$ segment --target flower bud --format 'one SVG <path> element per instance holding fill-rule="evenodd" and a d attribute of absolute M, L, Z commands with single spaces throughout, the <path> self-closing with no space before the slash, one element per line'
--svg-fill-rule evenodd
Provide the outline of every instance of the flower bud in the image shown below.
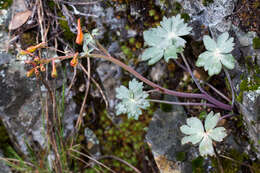
<path fill-rule="evenodd" d="M 38 69 L 39 68 L 35 68 L 34 72 L 37 77 L 40 73 Z"/>
<path fill-rule="evenodd" d="M 52 71 L 51 76 L 52 78 L 56 78 L 57 76 L 57 72 L 55 64 L 55 62 L 56 61 L 52 60 Z"/>
<path fill-rule="evenodd" d="M 30 77 L 34 74 L 35 70 L 35 68 L 30 69 L 32 70 L 27 71 L 27 72 L 26 76 L 29 77 Z"/>
<path fill-rule="evenodd" d="M 78 52 L 74 54 L 76 55 L 73 56 L 73 58 L 70 63 L 71 66 L 74 67 L 78 64 Z"/>
<path fill-rule="evenodd" d="M 77 34 L 76 43 L 80 45 L 82 45 L 84 35 L 83 37 L 83 33 L 81 27 L 80 20 L 79 18 L 77 22 L 77 28 L 78 26 L 77 30 Z"/>
<path fill-rule="evenodd" d="M 43 64 L 41 64 L 40 67 L 40 71 L 44 72 L 46 70 Z"/>

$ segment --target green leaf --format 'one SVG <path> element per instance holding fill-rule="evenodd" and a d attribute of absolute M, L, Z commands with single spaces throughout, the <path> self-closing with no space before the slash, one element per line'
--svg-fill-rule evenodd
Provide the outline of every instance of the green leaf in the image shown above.
<path fill-rule="evenodd" d="M 225 136 L 226 138 L 227 133 L 226 135 L 225 128 L 223 127 L 218 127 L 216 128 L 215 128 L 209 131 L 208 134 L 213 140 L 220 142 L 222 141 Z"/>
<path fill-rule="evenodd" d="M 228 40 L 229 34 L 226 32 L 222 34 L 218 37 L 217 42 L 217 46 L 222 53 L 230 53 L 233 49 L 234 45 L 233 41 L 235 40 L 232 37 L 229 39 Z"/>
<path fill-rule="evenodd" d="M 228 54 L 222 57 L 224 58 L 221 59 L 221 63 L 227 68 L 229 69 L 233 69 L 235 66 L 235 61 L 234 57 L 230 54 Z"/>
<path fill-rule="evenodd" d="M 217 47 L 217 46 L 216 42 L 207 35 L 206 34 L 203 38 L 203 42 L 205 46 L 206 49 L 210 51 L 214 51 Z"/>
<path fill-rule="evenodd" d="M 212 156 L 214 155 L 214 151 L 212 143 L 212 140 L 207 136 L 205 136 L 201 142 L 199 146 L 199 151 L 201 156 L 205 156 L 209 155 Z"/>
<path fill-rule="evenodd" d="M 217 124 L 220 117 L 220 114 L 219 113 L 214 115 L 213 111 L 211 111 L 207 116 L 205 122 L 205 130 L 208 131 L 216 127 Z"/>
<path fill-rule="evenodd" d="M 164 54 L 164 58 L 167 63 L 169 60 L 170 59 L 177 59 L 177 53 L 181 52 L 180 48 L 179 50 L 175 45 L 173 45 L 169 47 L 165 50 Z"/>
<path fill-rule="evenodd" d="M 167 62 L 172 58 L 176 59 L 177 57 L 177 53 L 180 53 L 185 45 L 186 41 L 182 38 L 179 36 L 183 36 L 189 34 L 192 28 L 187 26 L 187 24 L 185 24 L 183 19 L 181 19 L 180 15 L 179 15 L 169 18 L 163 17 L 163 20 L 160 22 L 161 26 L 156 27 L 158 28 L 153 28 L 148 30 L 143 33 L 145 43 L 150 47 L 145 50 L 142 55 L 142 60 L 149 60 L 148 64 L 151 65 L 159 61 L 162 57 L 162 56 L 166 56 L 164 58 Z"/>
<path fill-rule="evenodd" d="M 196 66 L 200 67 L 204 67 L 205 70 L 209 72 L 207 73 L 211 76 L 215 74 L 219 74 L 221 72 L 222 66 L 223 65 L 227 68 L 232 70 L 235 66 L 235 60 L 233 56 L 229 53 L 233 50 L 234 45 L 233 41 L 234 39 L 232 38 L 228 39 L 229 36 L 227 32 L 226 32 L 222 34 L 217 38 L 217 43 L 207 35 L 203 37 L 203 40 L 205 47 L 208 50 L 200 54 L 196 63 Z"/>
<path fill-rule="evenodd" d="M 201 156 L 214 155 L 214 152 L 212 144 L 212 140 L 218 141 L 219 142 L 223 140 L 223 138 L 227 136 L 226 132 L 224 127 L 219 127 L 215 128 L 218 122 L 220 117 L 219 113 L 215 114 L 211 111 L 207 116 L 205 122 L 205 131 L 202 123 L 199 119 L 195 117 L 189 118 L 187 120 L 187 125 L 182 125 L 180 128 L 181 132 L 189 136 L 183 137 L 181 141 L 182 145 L 191 142 L 192 144 L 196 144 L 200 142 L 199 148 L 200 154 Z"/>
<path fill-rule="evenodd" d="M 129 88 L 128 90 L 125 86 L 121 86 L 118 88 L 116 88 L 116 98 L 120 99 L 121 101 L 120 103 L 116 105 L 116 115 L 123 114 L 127 113 L 129 118 L 133 117 L 134 119 L 138 119 L 139 115 L 143 114 L 142 113 L 141 109 L 147 109 L 145 108 L 149 107 L 149 103 L 146 99 L 149 95 L 144 91 L 143 90 L 143 83 L 141 82 L 139 82 L 135 79 L 133 79 L 133 80 L 129 82 Z"/>
<path fill-rule="evenodd" d="M 152 47 L 148 48 L 143 52 L 142 57 L 141 57 L 143 61 L 149 60 L 149 65 L 151 65 L 155 63 L 160 60 L 163 56 L 163 50 L 156 47 Z"/>

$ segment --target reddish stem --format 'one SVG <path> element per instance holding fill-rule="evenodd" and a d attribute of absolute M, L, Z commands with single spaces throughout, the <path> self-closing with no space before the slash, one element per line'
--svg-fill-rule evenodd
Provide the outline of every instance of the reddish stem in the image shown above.
<path fill-rule="evenodd" d="M 135 76 L 135 77 L 139 79 L 148 85 L 149 85 L 155 89 L 157 89 L 161 91 L 162 93 L 179 97 L 188 98 L 197 98 L 204 99 L 215 105 L 217 106 L 215 107 L 221 108 L 225 110 L 232 110 L 232 107 L 219 101 L 208 95 L 202 94 L 187 93 L 175 91 L 164 88 L 161 86 L 156 84 L 144 77 L 133 69 L 120 61 L 116 59 L 111 56 L 107 56 L 99 54 L 92 54 L 87 56 L 97 58 L 102 58 L 109 61 L 113 62 L 113 63 L 118 65 Z"/>

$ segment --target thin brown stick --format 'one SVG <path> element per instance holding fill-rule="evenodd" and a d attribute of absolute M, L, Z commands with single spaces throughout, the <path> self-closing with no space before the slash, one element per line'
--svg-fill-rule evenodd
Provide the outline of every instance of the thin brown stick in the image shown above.
<path fill-rule="evenodd" d="M 110 168 L 105 165 L 92 157 L 91 157 L 87 155 L 72 148 L 68 149 L 79 154 L 89 159 L 102 166 L 110 171 L 114 173 L 117 173 L 114 171 Z"/>
<path fill-rule="evenodd" d="M 90 78 L 91 74 L 90 69 L 90 60 L 88 56 L 87 60 L 88 64 L 88 69 L 87 74 L 88 80 L 86 86 L 85 94 L 81 107 L 80 112 L 76 125 L 76 129 L 80 130 L 79 129 L 79 128 L 81 125 L 83 114 L 84 109 L 86 102 L 87 97 L 89 92 L 90 84 Z"/>
<path fill-rule="evenodd" d="M 70 84 L 68 88 L 66 96 L 68 96 L 69 92 L 71 89 L 75 81 L 77 72 L 77 67 L 74 67 L 74 70 L 72 79 Z"/>
<path fill-rule="evenodd" d="M 247 164 L 240 161 L 235 160 L 227 156 L 223 155 L 219 155 L 219 156 L 228 160 L 230 160 L 238 164 L 243 165 L 249 168 L 252 173 L 254 173 L 253 170 L 257 171 L 255 168 L 250 165 Z"/>
<path fill-rule="evenodd" d="M 125 164 L 131 168 L 137 173 L 141 173 L 141 171 L 139 170 L 131 164 L 124 160 L 118 157 L 110 155 L 106 155 L 108 156 L 101 156 L 97 159 L 99 160 L 104 159 L 109 159 L 109 158 L 119 161 L 124 164 Z"/>
<path fill-rule="evenodd" d="M 104 101 L 105 101 L 106 107 L 107 109 L 108 107 L 108 102 L 103 91 L 97 82 L 91 77 L 91 80 L 96 86 L 100 92 L 102 96 Z M 87 71 L 81 63 L 79 63 L 79 65 L 83 71 L 84 72 L 86 73 L 84 74 L 88 74 Z"/>

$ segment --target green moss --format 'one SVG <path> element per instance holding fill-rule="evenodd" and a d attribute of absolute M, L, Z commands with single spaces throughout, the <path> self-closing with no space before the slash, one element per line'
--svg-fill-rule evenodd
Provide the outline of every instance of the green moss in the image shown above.
<path fill-rule="evenodd" d="M 151 17 L 155 15 L 156 13 L 157 12 L 153 9 L 152 9 L 150 10 L 149 11 L 149 16 L 151 16 Z"/>
<path fill-rule="evenodd" d="M 65 17 L 66 16 L 62 16 L 60 17 L 64 19 L 65 20 L 60 19 L 59 21 L 58 19 L 61 28 L 63 31 L 63 36 L 65 37 L 63 37 L 65 40 L 70 42 L 70 44 L 72 40 L 74 43 L 74 41 L 76 37 L 76 35 L 70 31 L 70 29 L 68 25 L 68 23 Z"/>
<path fill-rule="evenodd" d="M 21 34 L 20 40 L 22 49 L 25 49 L 30 46 L 35 45 L 36 45 L 36 41 L 35 37 L 36 39 L 36 34 L 35 34 L 32 32 L 25 32 Z"/>
<path fill-rule="evenodd" d="M 100 142 L 100 146 L 102 146 L 102 153 L 106 155 L 114 155 L 130 163 L 135 166 L 140 168 L 142 166 L 138 163 L 140 156 L 140 150 L 147 149 L 147 145 L 144 141 L 145 131 L 144 129 L 148 126 L 150 119 L 148 115 L 140 117 L 138 121 L 132 119 L 128 119 L 127 116 L 121 115 L 122 123 L 115 126 L 108 117 L 109 116 L 105 110 L 100 115 L 99 123 L 100 127 L 94 131 L 98 138 Z M 116 172 L 121 172 L 130 173 L 134 171 L 127 166 L 124 166 L 117 161 L 114 161 L 110 159 L 105 159 L 100 161 L 104 163 L 104 164 L 111 168 Z"/>
<path fill-rule="evenodd" d="M 163 103 L 160 104 L 160 109 L 165 112 L 171 112 L 172 110 L 172 105 Z"/>
<path fill-rule="evenodd" d="M 239 172 L 240 169 L 241 171 L 241 165 L 229 159 L 227 159 L 221 158 L 220 161 L 225 173 L 234 173 Z M 248 155 L 240 151 L 234 150 L 236 149 L 232 149 L 225 155 L 228 155 L 228 157 L 235 159 L 235 160 L 240 162 L 244 162 L 244 160 L 248 159 Z M 218 163 L 215 157 L 211 159 L 212 163 L 212 165 L 217 171 L 218 169 Z M 215 172 L 217 172 L 216 170 Z"/>
<path fill-rule="evenodd" d="M 260 38 L 256 37 L 253 39 L 253 48 L 256 49 L 260 49 Z"/>
<path fill-rule="evenodd" d="M 204 158 L 200 156 L 196 158 L 197 159 L 192 160 L 192 169 L 193 173 L 204 173 L 205 171 L 203 166 Z"/>
<path fill-rule="evenodd" d="M 0 121 L 0 137 L 1 135 L 0 142 L 0 148 L 4 148 L 4 146 L 6 146 L 8 144 L 9 140 L 9 136 L 6 129 L 2 123 L 2 121 Z"/>
<path fill-rule="evenodd" d="M 199 119 L 204 120 L 206 118 L 207 114 L 207 112 L 206 111 L 202 111 L 199 115 Z"/>
<path fill-rule="evenodd" d="M 179 161 L 184 161 L 186 158 L 186 153 L 184 152 L 178 152 L 176 156 L 176 160 Z"/>
<path fill-rule="evenodd" d="M 132 46 L 135 42 L 135 38 L 133 37 L 129 39 L 129 42 Z"/>
<path fill-rule="evenodd" d="M 14 0 L 0 0 L 0 9 L 6 9 L 11 6 L 11 5 L 13 1 Z"/>
<path fill-rule="evenodd" d="M 129 58 L 132 58 L 133 54 L 130 48 L 125 45 L 124 45 L 120 47 L 122 48 L 121 49 L 124 54 Z"/>
<path fill-rule="evenodd" d="M 181 16 L 181 18 L 183 18 L 185 22 L 189 22 L 190 20 L 190 16 L 186 13 L 182 13 Z"/>
<path fill-rule="evenodd" d="M 260 72 L 260 68 L 259 66 L 252 63 L 251 60 L 252 59 L 249 55 L 248 57 L 245 57 L 246 62 L 245 65 L 247 68 L 249 75 L 250 76 L 246 76 L 242 74 L 240 78 L 241 79 L 240 88 L 240 92 L 236 99 L 241 102 L 243 98 L 243 92 L 246 91 L 254 91 L 259 89 L 260 85 L 260 80 L 259 76 Z"/>
<path fill-rule="evenodd" d="M 210 4 L 214 2 L 214 0 L 203 0 L 202 3 L 204 6 L 208 6 Z"/>

